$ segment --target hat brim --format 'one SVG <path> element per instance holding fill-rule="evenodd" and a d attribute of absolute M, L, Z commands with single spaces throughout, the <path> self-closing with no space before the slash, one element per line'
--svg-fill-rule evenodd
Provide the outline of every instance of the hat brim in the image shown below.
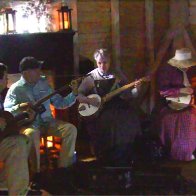
<path fill-rule="evenodd" d="M 174 58 L 173 58 L 169 60 L 168 63 L 169 64 L 176 67 L 181 68 L 188 68 L 196 65 L 196 60 L 192 59 L 186 60 L 177 60 Z"/>

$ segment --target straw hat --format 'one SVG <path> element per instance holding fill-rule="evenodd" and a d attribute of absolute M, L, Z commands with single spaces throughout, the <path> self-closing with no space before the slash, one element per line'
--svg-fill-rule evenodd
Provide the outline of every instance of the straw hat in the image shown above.
<path fill-rule="evenodd" d="M 169 64 L 176 67 L 181 68 L 188 68 L 192 66 L 195 66 L 196 64 L 196 59 L 195 61 L 192 57 L 191 50 L 187 48 L 184 48 L 176 50 L 175 55 L 175 56 L 168 61 Z"/>

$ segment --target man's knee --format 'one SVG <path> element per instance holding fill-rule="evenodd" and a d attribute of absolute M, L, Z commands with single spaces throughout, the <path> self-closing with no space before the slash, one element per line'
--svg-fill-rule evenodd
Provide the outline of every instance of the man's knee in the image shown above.
<path fill-rule="evenodd" d="M 74 139 L 76 139 L 77 135 L 77 129 L 73 124 L 69 123 L 70 124 L 66 124 L 63 135 L 63 137 L 69 136 L 73 138 Z"/>
<path fill-rule="evenodd" d="M 28 137 L 29 138 L 34 138 L 38 139 L 40 136 L 40 131 L 36 129 L 30 128 L 26 128 L 28 129 L 25 129 L 22 133 Z"/>
<path fill-rule="evenodd" d="M 77 129 L 72 123 L 71 129 L 70 127 L 72 135 L 76 138 L 77 136 Z"/>
<path fill-rule="evenodd" d="M 24 135 L 18 135 L 10 138 L 11 140 L 9 141 L 13 144 L 14 144 L 13 148 L 10 152 L 11 155 L 12 153 L 11 157 L 14 156 L 20 157 L 24 157 L 24 155 L 27 159 L 28 154 L 29 138 Z"/>
<path fill-rule="evenodd" d="M 27 146 L 29 142 L 29 140 L 27 136 L 23 135 L 18 135 L 20 136 L 16 136 L 16 140 L 18 145 L 21 146 Z"/>

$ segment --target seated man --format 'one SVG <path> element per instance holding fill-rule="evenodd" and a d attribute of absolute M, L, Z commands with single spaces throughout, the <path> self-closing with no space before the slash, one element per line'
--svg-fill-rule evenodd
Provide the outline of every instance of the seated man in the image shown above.
<path fill-rule="evenodd" d="M 47 133 L 45 134 L 61 137 L 62 139 L 62 143 L 59 162 L 58 165 L 59 168 L 64 168 L 69 166 L 73 164 L 74 158 L 75 146 L 77 134 L 77 130 L 75 126 L 69 123 L 60 121 L 53 118 L 51 113 L 50 104 L 53 104 L 56 108 L 61 109 L 68 107 L 75 103 L 75 96 L 71 92 L 67 97 L 63 97 L 58 94 L 55 95 L 46 100 L 43 104 L 45 111 L 37 114 L 36 118 L 27 126 L 23 126 L 21 131 L 30 138 L 31 144 L 31 155 L 30 153 L 31 168 L 32 172 L 40 173 L 40 132 Z M 16 83 L 12 84 L 6 96 L 4 104 L 5 109 L 15 114 L 23 110 L 28 110 L 32 107 L 35 102 L 49 95 L 55 91 L 50 87 L 46 78 L 41 75 L 41 66 L 43 62 L 38 61 L 33 57 L 24 57 L 20 63 L 19 69 L 22 75 L 20 79 Z"/>
<path fill-rule="evenodd" d="M 1 171 L 0 178 L 0 187 L 4 186 L 8 188 L 9 195 L 25 195 L 27 192 L 29 182 L 28 159 L 28 139 L 26 136 L 22 135 L 15 135 L 3 138 L 5 137 L 2 136 L 7 124 L 6 119 L 4 114 L 3 113 L 3 105 L 1 97 L 1 93 L 6 86 L 7 84 L 7 68 L 4 64 L 0 63 L 0 161 L 3 162 L 3 171 Z"/>

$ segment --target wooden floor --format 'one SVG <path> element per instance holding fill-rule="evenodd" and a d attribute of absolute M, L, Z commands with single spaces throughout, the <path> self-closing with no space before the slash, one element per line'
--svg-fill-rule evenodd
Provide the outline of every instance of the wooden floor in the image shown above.
<path fill-rule="evenodd" d="M 187 162 L 163 160 L 157 160 L 153 161 L 141 158 L 130 163 L 130 167 L 104 167 L 97 162 L 94 158 L 91 152 L 88 141 L 85 137 L 77 143 L 78 158 L 78 162 L 72 167 L 67 170 L 47 170 L 43 172 L 42 180 L 43 189 L 54 195 L 126 195 L 188 195 L 186 194 L 196 195 L 196 178 L 192 174 L 196 173 L 196 160 L 191 162 Z"/>
<path fill-rule="evenodd" d="M 191 163 L 175 162 L 169 162 L 159 163 L 152 165 L 149 163 L 144 163 L 144 162 L 134 166 L 125 168 L 103 167 L 97 164 L 96 161 L 86 163 L 80 162 L 69 170 L 65 171 L 61 171 L 60 174 L 56 171 L 46 171 L 43 173 L 42 180 L 43 189 L 53 195 L 188 195 L 186 194 L 195 195 L 196 193 L 196 182 L 191 181 L 187 176 L 182 176 L 181 173 L 184 167 L 186 167 Z M 196 173 L 196 160 L 190 164 L 194 165 L 194 169 L 192 166 L 192 173 Z"/>
<path fill-rule="evenodd" d="M 57 159 L 50 160 L 50 164 L 46 167 L 42 159 L 42 172 L 40 178 L 41 189 L 45 192 L 33 191 L 29 192 L 29 195 L 49 195 L 47 194 L 56 195 L 196 195 L 196 160 L 191 162 L 186 162 L 162 160 L 152 160 L 144 158 L 140 158 L 131 162 L 129 167 L 105 167 L 99 164 L 93 157 L 87 138 L 81 138 L 77 143 L 77 151 L 78 163 L 66 170 L 56 168 L 57 163 Z M 7 195 L 6 191 L 0 193 L 0 195 Z"/>
<path fill-rule="evenodd" d="M 79 160 L 77 164 L 67 170 L 49 169 L 42 171 L 40 178 L 41 188 L 45 193 L 37 191 L 32 191 L 27 195 L 48 195 L 48 193 L 52 195 L 196 195 L 196 182 L 191 179 L 190 174 L 196 173 L 196 161 L 189 162 L 189 163 L 173 161 L 169 161 L 153 163 L 145 162 L 135 163 L 130 167 L 122 168 L 106 167 L 102 167 L 95 161 L 85 162 Z M 0 195 L 7 195 L 6 191 L 0 193 Z M 183 177 L 182 173 L 185 169 L 186 173 Z M 188 172 L 186 171 L 188 167 Z"/>

